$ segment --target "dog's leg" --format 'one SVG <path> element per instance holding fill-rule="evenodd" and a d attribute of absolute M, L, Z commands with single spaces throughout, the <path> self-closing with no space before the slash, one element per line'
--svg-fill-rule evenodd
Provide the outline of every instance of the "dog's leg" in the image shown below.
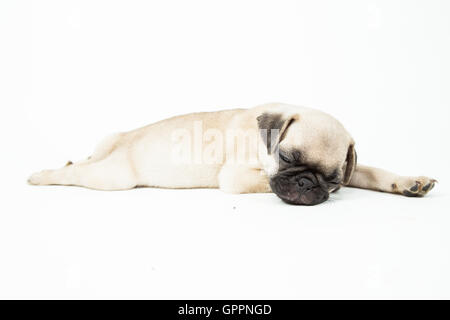
<path fill-rule="evenodd" d="M 96 148 L 93 154 L 87 159 L 73 163 L 70 161 L 62 168 L 54 170 L 46 170 L 33 174 L 28 180 L 29 183 L 35 185 L 72 185 L 101 190 L 124 190 L 134 188 L 137 184 L 133 165 L 128 156 L 127 147 L 119 148 L 124 142 L 122 138 L 123 134 L 119 133 L 110 136 L 103 140 Z"/>
<path fill-rule="evenodd" d="M 437 180 L 422 176 L 418 177 L 400 176 L 384 170 L 360 165 L 358 165 L 352 177 L 348 186 L 385 192 L 400 194 L 411 197 L 423 196 L 429 192 L 434 186 Z"/>
<path fill-rule="evenodd" d="M 224 192 L 237 194 L 242 193 L 262 193 L 271 192 L 268 178 L 264 171 L 260 169 L 251 168 L 244 165 L 224 165 L 219 174 L 219 188 Z"/>
<path fill-rule="evenodd" d="M 96 162 L 104 159 L 108 156 L 121 144 L 124 133 L 116 133 L 111 135 L 110 135 L 103 139 L 96 147 L 94 151 L 91 156 L 86 159 L 74 162 L 70 161 L 66 164 L 66 166 L 74 164 L 77 165 L 86 164 Z"/>
<path fill-rule="evenodd" d="M 35 185 L 71 185 L 80 186 L 93 189 L 102 190 L 124 190 L 134 188 L 137 184 L 135 173 L 126 153 L 123 149 L 119 152 L 114 152 L 105 158 L 101 160 L 93 162 L 85 162 L 69 164 L 62 168 L 54 170 L 45 170 L 34 174 L 29 178 L 28 183 Z"/>

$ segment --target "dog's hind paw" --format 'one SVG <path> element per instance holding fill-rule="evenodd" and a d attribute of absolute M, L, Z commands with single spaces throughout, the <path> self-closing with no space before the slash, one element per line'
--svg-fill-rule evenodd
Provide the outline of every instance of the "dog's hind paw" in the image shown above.
<path fill-rule="evenodd" d="M 49 177 L 50 170 L 42 170 L 44 171 L 37 172 L 31 175 L 27 181 L 30 185 L 43 185 L 48 184 L 47 181 L 46 182 L 48 175 Z"/>

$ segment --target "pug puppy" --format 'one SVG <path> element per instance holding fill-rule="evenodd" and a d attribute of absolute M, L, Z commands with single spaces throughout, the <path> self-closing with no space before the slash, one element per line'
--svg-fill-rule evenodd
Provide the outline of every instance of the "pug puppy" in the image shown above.
<path fill-rule="evenodd" d="M 250 109 L 238 109 L 182 115 L 161 121 L 133 131 L 115 134 L 102 141 L 89 158 L 75 163 L 69 162 L 62 169 L 46 170 L 33 174 L 28 181 L 31 185 L 72 185 L 101 190 L 125 190 L 137 187 L 186 188 L 218 188 L 227 193 L 252 193 L 273 192 L 286 203 L 301 205 L 315 205 L 326 201 L 331 193 L 344 186 L 394 193 L 410 197 L 422 197 L 434 187 L 436 180 L 422 176 L 417 177 L 401 176 L 387 171 L 358 164 L 354 139 L 339 122 L 328 114 L 309 108 L 277 103 L 258 106 Z"/>

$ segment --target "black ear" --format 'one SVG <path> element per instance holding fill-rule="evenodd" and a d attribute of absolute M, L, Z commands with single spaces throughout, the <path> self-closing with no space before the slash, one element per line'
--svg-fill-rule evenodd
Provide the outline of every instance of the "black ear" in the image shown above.
<path fill-rule="evenodd" d="M 278 144 L 283 139 L 287 129 L 292 122 L 299 117 L 296 115 L 292 115 L 286 116 L 280 113 L 264 113 L 257 117 L 258 127 L 261 136 L 267 148 L 268 155 L 272 153 Z"/>
<path fill-rule="evenodd" d="M 350 182 L 352 176 L 357 165 L 357 155 L 354 147 L 354 143 L 352 143 L 349 147 L 346 162 L 347 162 L 343 181 L 343 184 L 346 185 Z"/>

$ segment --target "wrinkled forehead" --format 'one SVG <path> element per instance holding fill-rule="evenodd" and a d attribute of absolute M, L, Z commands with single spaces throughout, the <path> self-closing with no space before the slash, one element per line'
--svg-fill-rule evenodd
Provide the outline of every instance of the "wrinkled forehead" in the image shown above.
<path fill-rule="evenodd" d="M 291 125 L 284 138 L 280 143 L 280 149 L 299 153 L 303 164 L 313 167 L 326 174 L 330 174 L 335 170 L 344 164 L 351 138 L 343 126 L 333 121 L 317 122 L 309 123 L 300 121 Z"/>

